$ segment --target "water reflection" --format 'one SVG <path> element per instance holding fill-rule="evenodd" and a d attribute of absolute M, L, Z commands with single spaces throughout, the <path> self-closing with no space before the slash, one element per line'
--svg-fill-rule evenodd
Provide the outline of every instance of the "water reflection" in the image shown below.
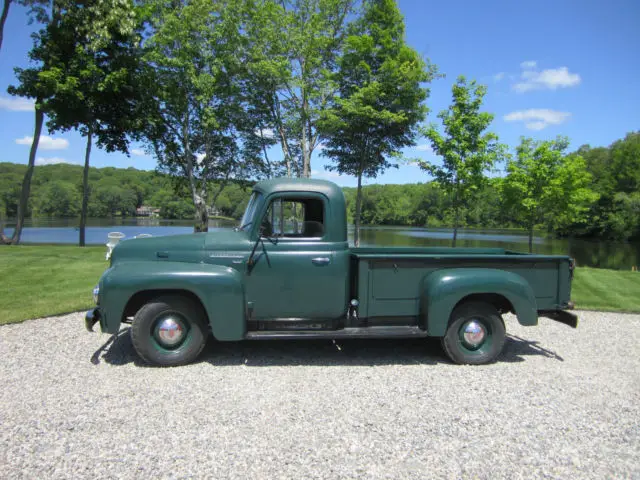
<path fill-rule="evenodd" d="M 596 241 L 581 239 L 556 239 L 537 234 L 534 238 L 534 253 L 549 254 L 570 255 L 575 258 L 579 266 L 587 266 L 616 269 L 629 269 L 640 264 L 640 242 L 633 243 Z M 192 233 L 194 224 L 189 220 L 170 220 L 144 217 L 139 218 L 88 219 L 86 235 L 87 244 L 104 244 L 110 231 L 120 231 L 128 238 L 143 234 L 158 236 Z M 379 227 L 362 227 L 361 238 L 361 246 L 451 246 L 452 233 L 451 229 L 432 229 L 404 227 Z M 22 236 L 22 243 L 63 243 L 72 244 L 78 242 L 77 219 L 28 219 Z M 524 232 L 516 230 L 475 229 L 471 230 L 460 230 L 458 236 L 458 247 L 497 247 L 518 251 L 526 252 L 528 248 L 528 238 Z M 237 221 L 223 220 L 210 220 L 210 230 L 230 228 L 237 225 Z M 353 242 L 353 226 L 348 229 L 350 242 Z M 13 229 L 7 228 L 6 233 L 10 234 Z"/>
<path fill-rule="evenodd" d="M 544 237 L 538 234 L 533 238 L 533 252 L 541 254 L 569 255 L 575 258 L 578 265 L 614 269 L 627 269 L 640 264 L 640 243 L 610 242 L 570 238 L 561 239 Z M 387 245 L 392 246 L 451 246 L 452 229 L 433 229 L 398 227 L 363 227 L 361 233 L 361 246 Z M 497 247 L 524 252 L 528 252 L 528 236 L 515 230 L 481 229 L 459 230 L 457 246 L 464 247 Z M 354 229 L 350 228 L 349 233 L 352 240 Z"/>

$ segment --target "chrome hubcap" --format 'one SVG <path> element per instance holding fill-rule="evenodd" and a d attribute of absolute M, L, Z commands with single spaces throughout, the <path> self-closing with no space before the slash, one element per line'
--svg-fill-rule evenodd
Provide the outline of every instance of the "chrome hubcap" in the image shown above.
<path fill-rule="evenodd" d="M 469 322 L 464 326 L 463 333 L 463 337 L 464 341 L 468 346 L 472 348 L 476 348 L 480 346 L 484 341 L 486 337 L 486 330 L 480 322 L 474 320 Z"/>
<path fill-rule="evenodd" d="M 160 320 L 156 329 L 156 336 L 158 341 L 165 346 L 169 347 L 173 347 L 179 344 L 183 340 L 185 329 L 180 321 L 172 317 L 168 317 Z"/>

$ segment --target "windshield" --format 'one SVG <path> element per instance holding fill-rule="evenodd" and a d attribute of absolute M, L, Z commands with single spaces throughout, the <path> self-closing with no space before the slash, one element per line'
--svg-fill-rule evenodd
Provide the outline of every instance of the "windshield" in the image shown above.
<path fill-rule="evenodd" d="M 248 203 L 239 225 L 238 228 L 242 229 L 250 226 L 254 218 L 256 211 L 261 203 L 263 195 L 259 192 L 254 191 L 251 196 Z"/>

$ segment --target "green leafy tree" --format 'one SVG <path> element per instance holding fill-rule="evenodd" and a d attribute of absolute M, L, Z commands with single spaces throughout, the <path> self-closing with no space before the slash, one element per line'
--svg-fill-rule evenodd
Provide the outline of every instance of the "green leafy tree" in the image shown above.
<path fill-rule="evenodd" d="M 507 174 L 503 181 L 503 199 L 510 207 L 513 218 L 527 230 L 529 238 L 529 252 L 533 253 L 533 232 L 535 227 L 546 220 L 550 227 L 557 230 L 565 228 L 584 219 L 592 202 L 597 201 L 597 195 L 589 187 L 592 181 L 591 175 L 586 171 L 584 158 L 576 154 L 564 155 L 569 143 L 567 138 L 559 137 L 554 140 L 536 142 L 530 138 L 522 138 L 515 159 L 508 161 Z"/>
<path fill-rule="evenodd" d="M 207 0 L 195 0 L 168 4 L 161 2 L 150 2 L 150 36 L 147 41 L 146 60 L 155 73 L 150 86 L 159 108 L 149 123 L 145 135 L 150 149 L 156 156 L 160 170 L 170 174 L 180 183 L 188 187 L 195 209 L 195 231 L 208 231 L 208 206 L 215 204 L 216 198 L 232 178 L 241 179 L 261 174 L 262 160 L 257 154 L 255 142 L 249 140 L 255 136 L 254 123 L 247 118 L 243 77 L 243 45 L 241 40 L 242 6 L 241 0 L 230 0 L 226 2 L 211 2 Z"/>
<path fill-rule="evenodd" d="M 36 191 L 33 200 L 33 216 L 62 217 L 75 217 L 79 212 L 79 204 L 80 196 L 76 187 L 71 182 L 53 180 L 48 182 Z"/>
<path fill-rule="evenodd" d="M 346 40 L 336 80 L 340 94 L 333 105 L 323 112 L 319 129 L 327 139 L 322 154 L 333 161 L 332 169 L 357 177 L 358 185 L 356 194 L 354 243 L 359 246 L 359 238 L 362 192 L 362 177 L 374 177 L 393 165 L 392 159 L 399 157 L 401 148 L 415 144 L 418 123 L 424 119 L 427 109 L 423 103 L 429 93 L 421 84 L 430 80 L 433 72 L 415 51 L 406 44 L 403 19 L 394 0 L 372 0 L 365 3 L 365 11 L 361 19 L 355 21 L 349 36 Z"/>
<path fill-rule="evenodd" d="M 460 223 L 460 214 L 470 198 L 485 182 L 485 173 L 504 158 L 506 148 L 499 143 L 497 135 L 490 132 L 485 132 L 493 120 L 493 114 L 480 111 L 487 90 L 485 86 L 479 85 L 474 81 L 469 82 L 461 75 L 452 89 L 453 102 L 449 109 L 440 112 L 438 116 L 443 123 L 444 133 L 440 132 L 438 127 L 433 124 L 423 130 L 423 134 L 429 139 L 434 153 L 442 158 L 442 165 L 424 161 L 419 161 L 420 166 L 435 178 L 451 197 L 454 216 L 452 245 L 456 247 L 457 233 Z"/>
<path fill-rule="evenodd" d="M 136 15 L 132 2 L 128 0 L 101 0 L 85 5 L 69 0 L 58 0 L 62 13 L 59 21 L 46 27 L 44 41 L 48 46 L 46 53 L 47 72 L 53 85 L 54 92 L 47 102 L 47 126 L 50 132 L 78 129 L 86 140 L 79 232 L 79 246 L 85 246 L 85 229 L 89 196 L 88 176 L 91 151 L 94 137 L 98 146 L 109 152 L 118 151 L 128 154 L 128 135 L 140 132 L 143 115 L 144 95 L 143 76 L 140 64 L 139 36 Z"/>
<path fill-rule="evenodd" d="M 322 134 L 317 125 L 322 113 L 336 96 L 337 86 L 333 77 L 337 67 L 350 19 L 358 15 L 354 8 L 356 0 L 257 0 L 251 3 L 252 14 L 246 27 L 251 76 L 253 103 L 259 106 L 264 115 L 263 124 L 281 144 L 287 175 L 307 177 L 311 176 L 311 156 L 322 142 Z"/>
<path fill-rule="evenodd" d="M 98 113 L 97 103 L 103 106 L 101 115 L 121 122 L 134 117 L 123 115 L 123 107 L 128 105 L 126 99 L 121 98 L 122 89 L 118 89 L 127 70 L 121 66 L 119 71 L 110 71 L 112 75 L 100 84 L 96 84 L 96 71 L 113 59 L 121 51 L 122 32 L 130 28 L 132 4 L 129 0 L 104 0 L 92 2 L 88 5 L 62 0 L 52 2 L 49 10 L 37 2 L 33 3 L 34 16 L 45 26 L 34 35 L 34 45 L 28 56 L 35 66 L 24 69 L 15 69 L 19 84 L 8 89 L 11 94 L 35 99 L 35 127 L 26 170 L 23 181 L 15 228 L 11 239 L 1 234 L 0 239 L 1 243 L 19 243 L 27 211 L 36 154 L 46 113 L 50 118 L 50 126 L 53 130 L 73 128 L 79 126 L 84 133 L 90 133 L 83 113 L 91 110 L 94 114 Z M 123 136 L 113 141 L 113 125 L 100 129 L 99 143 L 109 148 L 121 143 Z M 90 148 L 89 141 L 86 153 L 87 173 Z M 88 189 L 85 184 L 83 203 L 86 212 L 86 193 Z M 85 241 L 81 229 L 81 244 Z M 93 82 L 93 90 L 87 87 Z"/>
<path fill-rule="evenodd" d="M 600 198 L 590 209 L 588 225 L 585 229 L 587 235 L 603 236 L 608 238 L 625 239 L 640 236 L 640 223 L 633 225 L 627 223 L 633 219 L 633 215 L 622 214 L 626 207 L 633 204 L 628 202 L 640 187 L 640 132 L 633 132 L 628 134 L 622 139 L 616 141 L 608 147 L 600 147 L 592 148 L 588 145 L 581 146 L 576 153 L 585 158 L 587 171 L 592 174 L 593 180 L 592 188 L 599 194 Z"/>

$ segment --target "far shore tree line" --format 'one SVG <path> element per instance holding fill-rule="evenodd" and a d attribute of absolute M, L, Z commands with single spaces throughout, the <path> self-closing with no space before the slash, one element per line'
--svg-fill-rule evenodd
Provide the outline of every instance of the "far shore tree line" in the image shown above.
<path fill-rule="evenodd" d="M 425 125 L 430 82 L 439 75 L 436 67 L 406 44 L 404 21 L 395 0 L 180 0 L 168 3 L 157 0 L 92 0 L 87 2 L 12 0 L 29 8 L 30 18 L 42 27 L 34 36 L 30 68 L 15 69 L 17 80 L 8 93 L 35 100 L 34 134 L 27 165 L 15 170 L 3 163 L 0 184 L 0 243 L 17 244 L 27 216 L 79 216 L 79 245 L 83 245 L 87 216 L 131 215 L 144 203 L 154 203 L 165 217 L 193 217 L 195 231 L 207 231 L 210 207 L 237 218 L 247 194 L 247 185 L 261 178 L 281 176 L 310 177 L 313 151 L 329 158 L 329 168 L 358 178 L 356 191 L 345 189 L 358 245 L 360 223 L 453 226 L 453 246 L 462 226 L 520 226 L 531 234 L 539 226 L 557 234 L 579 234 L 630 239 L 640 235 L 640 134 L 634 133 L 606 148 L 583 147 L 569 154 L 566 137 L 543 141 L 523 138 L 512 154 L 489 129 L 494 115 L 481 110 L 487 87 L 460 76 L 453 86 L 451 107 L 437 115 L 440 123 Z M 43 126 L 51 133 L 77 130 L 87 139 L 80 185 L 73 166 L 40 167 L 34 177 L 37 149 Z M 131 141 L 141 142 L 157 162 L 157 172 L 89 168 L 92 146 L 128 154 Z M 410 161 L 435 179 L 422 185 L 362 187 L 362 178 L 374 178 L 403 161 Z M 441 161 L 434 163 L 401 157 L 424 136 Z M 4 233 L 2 218 L 16 218 L 11 236 Z M 0 19 L 0 49 L 4 24 L 11 1 L 6 1 Z M 269 156 L 274 146 L 282 151 L 277 160 Z M 505 177 L 490 175 L 504 165 Z"/>
<path fill-rule="evenodd" d="M 592 178 L 589 195 L 597 197 L 580 221 L 574 221 L 562 212 L 568 211 L 561 203 L 551 202 L 553 190 L 536 194 L 538 219 L 525 216 L 512 196 L 521 194 L 508 179 L 508 172 L 488 178 L 459 213 L 459 227 L 464 228 L 528 228 L 528 221 L 534 224 L 534 228 L 556 236 L 590 237 L 614 240 L 640 240 L 640 197 L 637 186 L 640 157 L 640 133 L 633 133 L 607 147 L 583 146 L 565 156 L 583 158 L 585 170 Z M 166 174 L 143 170 L 90 167 L 89 172 L 90 195 L 88 216 L 104 218 L 118 216 L 133 217 L 140 206 L 152 206 L 159 209 L 159 217 L 166 219 L 192 220 L 195 209 L 187 191 L 177 191 L 174 178 Z M 401 185 L 387 184 L 363 186 L 362 191 L 361 222 L 365 225 L 399 225 L 450 229 L 454 224 L 453 198 L 437 181 Z M 27 215 L 36 218 L 79 218 L 82 192 L 82 165 L 59 164 L 36 167 Z M 0 202 L 5 206 L 3 212 L 11 225 L 17 213 L 21 183 L 27 165 L 0 162 Z M 251 192 L 251 182 L 231 181 L 218 197 L 215 207 L 221 217 L 240 219 Z M 345 187 L 349 222 L 354 223 L 356 188 Z M 557 175 L 559 185 L 567 180 L 562 172 Z M 523 152 L 530 153 L 531 141 L 526 141 Z M 520 169 L 508 164 L 515 175 L 520 175 Z M 636 168 L 625 168 L 636 163 Z M 516 176 L 516 185 L 522 185 Z M 533 173 L 529 178 L 539 178 Z M 557 204 L 562 210 L 558 215 Z M 575 167 L 576 163 L 566 162 Z"/>

